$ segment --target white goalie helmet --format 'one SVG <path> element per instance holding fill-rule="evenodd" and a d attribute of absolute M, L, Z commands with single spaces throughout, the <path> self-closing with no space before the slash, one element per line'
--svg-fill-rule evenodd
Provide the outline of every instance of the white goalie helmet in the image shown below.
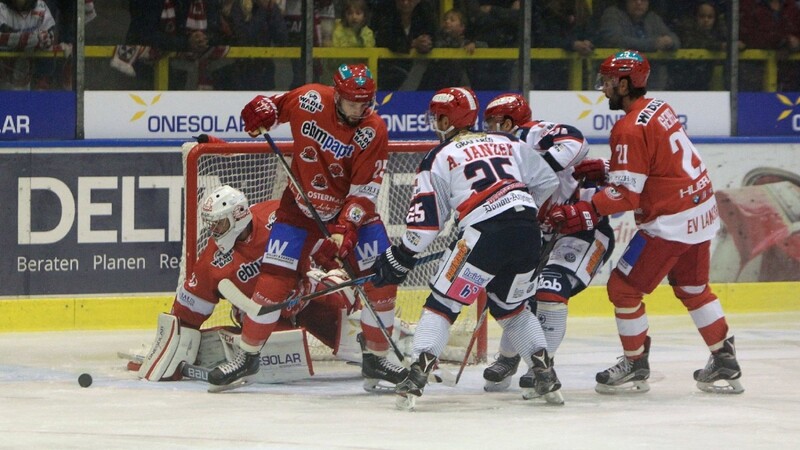
<path fill-rule="evenodd" d="M 201 216 L 221 252 L 226 253 L 231 251 L 240 233 L 250 224 L 252 217 L 247 197 L 240 191 L 228 185 L 223 185 L 216 188 L 203 200 L 201 208 Z"/>

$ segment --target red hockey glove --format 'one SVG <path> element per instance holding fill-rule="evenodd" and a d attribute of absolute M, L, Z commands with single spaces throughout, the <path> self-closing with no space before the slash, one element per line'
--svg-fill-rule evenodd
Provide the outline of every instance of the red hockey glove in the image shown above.
<path fill-rule="evenodd" d="M 604 183 L 607 177 L 609 169 L 609 164 L 608 160 L 602 159 L 585 159 L 574 167 L 573 177 L 577 180 L 579 180 L 584 177 L 587 182 Z"/>
<path fill-rule="evenodd" d="M 560 234 L 571 234 L 585 230 L 593 230 L 598 220 L 598 215 L 594 207 L 590 202 L 585 201 L 581 201 L 571 205 L 563 205 L 555 206 L 550 212 L 549 217 Z"/>
<path fill-rule="evenodd" d="M 275 123 L 277 118 L 277 109 L 274 103 L 270 98 L 260 95 L 258 95 L 245 106 L 242 111 L 241 116 L 244 122 L 244 129 L 251 137 L 255 137 L 265 131 L 270 129 Z"/>
<path fill-rule="evenodd" d="M 340 261 L 347 257 L 356 245 L 358 238 L 358 234 L 354 225 L 348 223 L 345 225 L 335 224 L 328 227 L 332 237 L 325 239 L 313 255 L 314 262 L 321 266 L 327 271 L 341 267 Z"/>

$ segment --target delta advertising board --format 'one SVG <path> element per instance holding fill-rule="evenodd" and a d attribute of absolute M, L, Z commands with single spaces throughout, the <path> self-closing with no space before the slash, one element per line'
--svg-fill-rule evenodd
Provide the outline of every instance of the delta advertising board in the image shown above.
<path fill-rule="evenodd" d="M 204 133 L 227 139 L 247 139 L 240 116 L 241 108 L 257 94 L 272 95 L 279 92 L 251 92 L 121 91 L 87 91 L 85 98 L 85 134 L 86 138 L 185 139 Z M 611 111 L 602 91 L 532 91 L 529 96 L 534 118 L 576 126 L 588 137 L 607 137 L 613 125 L 623 114 L 619 111 Z M 729 96 L 726 92 L 670 92 L 651 92 L 647 95 L 667 100 L 679 114 L 679 118 L 691 136 L 730 136 L 730 119 Z M 387 124 L 390 140 L 422 140 L 435 138 L 428 125 L 427 110 L 433 92 L 380 92 L 376 95 L 377 111 Z M 480 112 L 476 126 L 481 127 L 483 110 L 490 100 L 501 92 L 479 91 L 478 96 Z M 279 139 L 290 138 L 290 130 L 284 123 L 271 131 L 272 136 Z"/>
<path fill-rule="evenodd" d="M 0 214 L 0 225 L 5 232 L 0 234 L 0 272 L 2 276 L 0 296 L 87 294 L 146 292 L 167 292 L 175 289 L 182 246 L 183 177 L 180 150 L 100 148 L 75 149 L 0 149 L 0 189 L 6 193 L 4 214 Z"/>

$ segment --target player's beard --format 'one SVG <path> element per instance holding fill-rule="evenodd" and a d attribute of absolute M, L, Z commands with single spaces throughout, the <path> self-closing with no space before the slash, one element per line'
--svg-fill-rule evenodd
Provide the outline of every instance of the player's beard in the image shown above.
<path fill-rule="evenodd" d="M 608 97 L 609 101 L 609 110 L 623 110 L 623 97 L 618 92 L 616 86 L 613 90 L 612 96 Z"/>

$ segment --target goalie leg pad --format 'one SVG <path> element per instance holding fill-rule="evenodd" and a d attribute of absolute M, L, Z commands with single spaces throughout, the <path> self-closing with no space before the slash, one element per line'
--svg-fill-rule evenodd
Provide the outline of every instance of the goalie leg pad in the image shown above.
<path fill-rule="evenodd" d="M 175 379 L 176 375 L 180 379 L 178 367 L 181 362 L 185 361 L 193 363 L 197 355 L 200 343 L 200 331 L 180 326 L 180 322 L 176 317 L 165 313 L 159 314 L 155 341 L 146 355 L 138 373 L 139 377 L 151 381 L 157 381 Z"/>

